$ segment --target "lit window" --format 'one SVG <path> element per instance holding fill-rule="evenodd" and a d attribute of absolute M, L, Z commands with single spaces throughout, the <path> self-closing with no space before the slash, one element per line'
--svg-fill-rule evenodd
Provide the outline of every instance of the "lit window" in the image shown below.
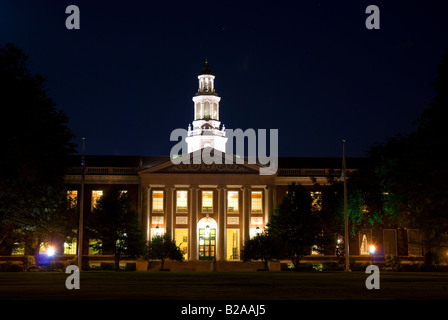
<path fill-rule="evenodd" d="M 261 213 L 262 211 L 262 192 L 260 191 L 252 191 L 251 194 L 251 211 L 257 213 Z"/>
<path fill-rule="evenodd" d="M 239 209 L 239 205 L 238 196 L 239 195 L 238 191 L 228 191 L 227 204 L 227 212 L 232 213 L 238 213 Z"/>
<path fill-rule="evenodd" d="M 210 119 L 210 104 L 207 100 L 204 104 L 204 119 Z"/>
<path fill-rule="evenodd" d="M 151 228 L 151 239 L 156 236 L 163 236 L 164 232 L 164 228 L 154 227 L 156 228 Z"/>
<path fill-rule="evenodd" d="M 17 242 L 13 243 L 12 253 L 10 254 L 15 255 L 24 255 L 25 253 L 25 245 L 24 243 L 20 243 Z"/>
<path fill-rule="evenodd" d="M 363 255 L 367 255 L 369 254 L 369 250 L 368 245 L 366 233 L 362 235 L 362 240 L 360 248 L 360 254 Z"/>
<path fill-rule="evenodd" d="M 77 204 L 78 191 L 76 190 L 70 190 L 68 191 L 67 192 L 67 199 L 69 202 L 71 207 L 75 207 Z"/>
<path fill-rule="evenodd" d="M 213 103 L 213 107 L 212 118 L 218 120 L 217 105 L 217 103 Z"/>
<path fill-rule="evenodd" d="M 196 103 L 196 113 L 195 120 L 201 119 L 201 105 L 200 103 Z"/>
<path fill-rule="evenodd" d="M 64 242 L 64 254 L 77 254 L 77 240 L 75 239 L 73 239 L 70 243 Z"/>
<path fill-rule="evenodd" d="M 216 229 L 214 228 L 210 228 L 208 225 L 204 228 L 199 228 L 199 260 L 209 260 L 215 257 L 216 237 Z"/>
<path fill-rule="evenodd" d="M 180 248 L 183 253 L 185 260 L 187 259 L 188 249 L 188 229 L 176 229 L 175 232 L 175 241 L 177 246 L 180 247 Z"/>
<path fill-rule="evenodd" d="M 213 212 L 213 191 L 203 191 L 202 194 L 202 212 L 207 213 Z"/>
<path fill-rule="evenodd" d="M 187 210 L 188 198 L 187 200 L 188 192 L 185 190 L 178 190 L 176 196 L 176 211 L 179 212 L 185 212 L 189 211 Z"/>
<path fill-rule="evenodd" d="M 239 260 L 240 247 L 239 242 L 239 229 L 227 229 L 227 260 Z"/>
<path fill-rule="evenodd" d="M 318 211 L 321 211 L 322 207 L 322 195 L 320 191 L 315 191 L 317 192 L 311 192 L 312 204 L 312 208 Z"/>
<path fill-rule="evenodd" d="M 155 212 L 163 212 L 163 202 L 164 192 L 162 191 L 155 191 L 157 190 L 153 191 L 153 197 L 152 206 L 153 204 L 152 211 Z"/>
<path fill-rule="evenodd" d="M 96 208 L 98 201 L 103 195 L 103 191 L 101 190 L 93 190 L 92 192 L 92 196 L 91 207 L 92 209 Z"/>
<path fill-rule="evenodd" d="M 258 234 L 262 234 L 264 230 L 259 227 L 256 228 L 251 228 L 250 230 L 250 234 L 249 234 L 251 239 L 258 235 Z"/>
<path fill-rule="evenodd" d="M 311 255 L 319 255 L 323 253 L 321 253 L 322 249 L 319 246 L 315 245 L 312 246 Z"/>
<path fill-rule="evenodd" d="M 96 239 L 89 239 L 89 255 L 97 255 L 101 254 L 102 243 L 100 240 Z"/>

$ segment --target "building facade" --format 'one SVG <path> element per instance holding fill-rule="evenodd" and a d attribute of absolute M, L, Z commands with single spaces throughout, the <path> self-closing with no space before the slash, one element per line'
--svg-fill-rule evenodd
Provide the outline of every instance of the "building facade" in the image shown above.
<path fill-rule="evenodd" d="M 297 157 L 279 158 L 279 169 L 275 175 L 259 175 L 259 166 L 251 164 L 194 164 L 193 153 L 190 164 L 173 164 L 170 157 L 108 156 L 86 156 L 84 212 L 88 215 L 93 209 L 98 198 L 113 188 L 125 191 L 130 197 L 133 209 L 138 212 L 140 222 L 147 240 L 158 234 L 168 233 L 184 253 L 185 260 L 190 261 L 213 260 L 240 261 L 244 241 L 264 230 L 274 209 L 282 201 L 291 183 L 301 184 L 307 188 L 315 199 L 319 199 L 320 191 L 316 187 L 316 183 L 322 186 L 328 185 L 329 177 L 339 178 L 341 171 L 341 158 L 301 158 Z M 376 247 L 378 260 L 389 254 L 416 260 L 422 259 L 419 230 L 413 229 L 390 227 L 379 230 L 367 229 L 359 229 L 350 243 L 350 255 L 357 260 L 368 261 L 372 258 L 369 248 L 373 243 Z M 81 170 L 80 165 L 70 168 L 66 178 L 71 189 L 69 193 L 79 195 L 80 190 Z M 310 255 L 304 260 L 311 261 L 335 260 L 336 252 L 314 254 L 310 247 Z M 347 159 L 347 163 L 351 165 L 347 172 L 353 172 L 362 163 L 362 158 Z M 84 252 L 94 255 L 89 246 L 93 239 L 84 239 Z M 76 248 L 75 242 L 71 248 Z"/>
<path fill-rule="evenodd" d="M 240 261 L 244 242 L 264 230 L 274 209 L 283 199 L 291 183 L 301 184 L 309 189 L 312 196 L 318 199 L 321 194 L 315 188 L 316 184 L 323 186 L 329 183 L 329 177 L 337 178 L 341 176 L 342 158 L 318 158 L 278 157 L 278 171 L 271 175 L 260 174 L 261 165 L 246 162 L 240 163 L 232 162 L 206 163 L 196 151 L 205 149 L 218 150 L 225 157 L 227 139 L 225 129 L 220 120 L 220 98 L 215 89 L 215 79 L 207 62 L 198 77 L 199 83 L 198 91 L 193 98 L 194 110 L 192 126 L 188 128 L 186 140 L 189 153 L 182 156 L 182 163 L 174 162 L 170 156 L 85 156 L 86 164 L 84 190 L 84 211 L 87 216 L 93 209 L 99 197 L 113 188 L 127 192 L 131 200 L 133 209 L 138 212 L 140 222 L 147 240 L 158 234 L 168 233 L 182 250 L 186 261 L 216 260 L 221 261 Z M 393 228 L 376 231 L 369 229 L 358 230 L 350 245 L 350 252 L 353 257 L 370 259 L 369 246 L 374 243 L 380 256 L 393 255 L 420 258 L 422 254 L 421 247 L 416 243 L 420 236 L 417 229 Z M 69 196 L 77 197 L 81 194 L 81 156 L 74 156 L 72 165 L 66 175 Z M 61 245 L 57 252 L 63 252 L 67 255 L 76 254 L 76 238 L 72 244 Z M 347 173 L 361 166 L 362 158 L 347 159 Z M 336 252 L 327 252 L 323 255 L 313 255 L 310 247 L 310 260 L 329 259 L 336 257 Z M 94 255 L 89 246 L 94 239 L 84 239 L 83 252 Z"/>

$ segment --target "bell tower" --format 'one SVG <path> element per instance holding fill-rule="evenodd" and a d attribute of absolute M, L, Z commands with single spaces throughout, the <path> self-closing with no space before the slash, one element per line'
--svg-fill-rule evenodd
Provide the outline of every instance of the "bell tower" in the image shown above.
<path fill-rule="evenodd" d="M 193 98 L 194 106 L 194 120 L 192 123 L 192 128 L 189 124 L 186 140 L 188 148 L 188 154 L 206 147 L 210 147 L 225 153 L 227 139 L 225 136 L 225 129 L 224 124 L 221 129 L 221 123 L 219 120 L 219 103 L 221 99 L 216 92 L 214 83 L 215 77 L 212 72 L 207 60 L 206 60 L 201 73 L 198 77 L 199 83 L 199 87 L 197 92 Z"/>

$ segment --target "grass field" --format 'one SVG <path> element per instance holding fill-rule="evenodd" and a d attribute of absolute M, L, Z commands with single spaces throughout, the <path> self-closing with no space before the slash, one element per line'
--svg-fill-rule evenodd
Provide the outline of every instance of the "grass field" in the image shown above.
<path fill-rule="evenodd" d="M 368 274 L 361 272 L 274 272 L 214 273 L 138 272 L 91 271 L 80 273 L 80 289 L 69 290 L 64 286 L 68 274 L 57 272 L 0 273 L 0 300 L 7 300 L 87 300 L 91 299 L 110 300 L 252 300 L 320 300 L 324 299 L 347 300 L 362 300 L 371 299 L 391 300 L 395 299 L 404 300 L 433 300 L 448 299 L 448 273 L 405 273 L 380 272 L 380 289 L 368 290 L 365 285 Z"/>

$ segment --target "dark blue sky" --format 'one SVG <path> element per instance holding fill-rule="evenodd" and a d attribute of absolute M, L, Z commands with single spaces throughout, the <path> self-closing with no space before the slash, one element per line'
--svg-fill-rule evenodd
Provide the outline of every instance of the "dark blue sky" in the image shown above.
<path fill-rule="evenodd" d="M 174 128 L 186 128 L 193 119 L 192 97 L 197 90 L 197 77 L 207 57 L 216 78 L 215 87 L 221 97 L 220 118 L 227 128 L 279 129 L 279 155 L 284 156 L 341 156 L 341 138 L 347 138 L 347 156 L 363 156 L 368 147 L 398 133 L 406 133 L 413 129 L 412 124 L 435 95 L 430 83 L 435 80 L 437 67 L 448 45 L 447 1 L 307 1 L 31 1 L 0 1 L 0 43 L 12 42 L 28 54 L 30 69 L 47 77 L 49 94 L 70 119 L 69 126 L 77 136 L 77 144 L 86 136 L 88 154 L 135 155 L 168 155 L 174 143 L 168 138 Z M 67 30 L 65 8 L 72 3 L 80 8 L 81 30 Z M 367 30 L 365 8 L 372 3 L 380 8 L 380 30 Z"/>

